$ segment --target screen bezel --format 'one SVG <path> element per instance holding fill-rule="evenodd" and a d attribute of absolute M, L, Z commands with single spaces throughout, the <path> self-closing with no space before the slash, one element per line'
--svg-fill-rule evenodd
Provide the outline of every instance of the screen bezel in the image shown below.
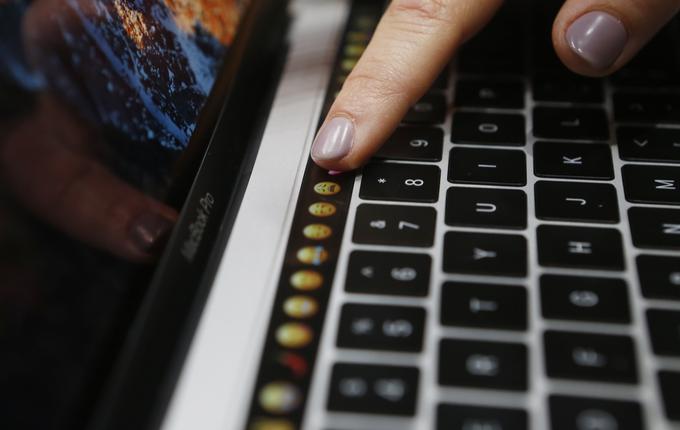
<path fill-rule="evenodd" d="M 159 426 L 213 279 L 219 259 L 230 232 L 257 150 L 259 130 L 264 123 L 283 55 L 284 36 L 288 21 L 287 0 L 250 0 L 236 36 L 200 116 L 186 152 L 181 158 L 177 176 L 168 202 L 182 208 L 180 216 L 156 269 L 102 393 L 86 426 L 92 429 L 155 428 Z M 192 258 L 187 257 L 183 247 L 196 224 L 196 211 L 205 209 L 209 201 L 209 214 L 201 225 L 202 234 Z"/>

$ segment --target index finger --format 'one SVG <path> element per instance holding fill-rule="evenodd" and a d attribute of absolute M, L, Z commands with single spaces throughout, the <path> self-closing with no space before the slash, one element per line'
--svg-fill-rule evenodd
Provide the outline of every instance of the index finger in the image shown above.
<path fill-rule="evenodd" d="M 317 164 L 329 170 L 345 171 L 359 167 L 375 152 L 392 133 L 408 110 L 428 89 L 460 45 L 489 21 L 493 14 L 502 5 L 502 0 L 393 0 L 387 9 L 367 49 L 345 82 L 316 138 L 312 148 L 312 157 Z"/>

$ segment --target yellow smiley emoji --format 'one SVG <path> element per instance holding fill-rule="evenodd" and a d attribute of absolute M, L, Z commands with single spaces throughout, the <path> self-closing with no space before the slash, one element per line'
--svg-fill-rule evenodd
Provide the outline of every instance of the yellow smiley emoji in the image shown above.
<path fill-rule="evenodd" d="M 331 216 L 336 213 L 336 208 L 333 204 L 324 202 L 316 202 L 309 206 L 308 210 L 310 214 L 314 216 L 323 218 Z"/>
<path fill-rule="evenodd" d="M 315 315 L 318 310 L 318 305 L 317 301 L 310 297 L 300 295 L 291 297 L 286 300 L 283 305 L 284 310 L 287 315 L 293 318 L 300 319 L 308 318 Z"/>
<path fill-rule="evenodd" d="M 300 405 L 301 395 L 297 387 L 290 383 L 286 382 L 272 382 L 263 387 L 259 394 L 259 401 L 262 408 L 266 411 L 275 414 L 283 414 L 288 413 L 294 410 Z"/>
<path fill-rule="evenodd" d="M 304 264 L 308 264 L 318 266 L 325 262 L 328 258 L 328 253 L 323 247 L 319 246 L 309 246 L 300 249 L 297 253 L 298 260 Z"/>
<path fill-rule="evenodd" d="M 328 226 L 324 224 L 311 224 L 306 226 L 303 230 L 303 235 L 309 239 L 316 240 L 322 240 L 330 237 L 332 233 L 332 229 Z"/>
<path fill-rule="evenodd" d="M 276 332 L 276 339 L 280 345 L 286 348 L 296 349 L 306 347 L 312 340 L 313 334 L 310 328 L 306 325 L 298 323 L 286 323 L 278 328 Z"/>
<path fill-rule="evenodd" d="M 325 196 L 330 196 L 338 194 L 341 190 L 340 185 L 334 182 L 328 181 L 318 182 L 314 187 L 314 190 L 317 194 Z"/>
<path fill-rule="evenodd" d="M 315 271 L 307 270 L 301 270 L 296 272 L 292 275 L 290 279 L 290 283 L 295 289 L 303 291 L 312 291 L 320 288 L 323 283 L 323 276 L 319 273 Z"/>

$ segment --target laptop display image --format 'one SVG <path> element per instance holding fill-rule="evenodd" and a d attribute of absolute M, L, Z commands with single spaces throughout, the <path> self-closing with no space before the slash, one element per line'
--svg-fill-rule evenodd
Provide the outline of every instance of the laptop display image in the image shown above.
<path fill-rule="evenodd" d="M 382 0 L 44 1 L 0 1 L 0 120 L 2 284 L 0 299 L 0 418 L 3 428 L 84 429 L 404 430 L 409 429 L 504 430 L 527 429 L 577 430 L 680 429 L 680 23 L 674 18 L 626 67 L 606 78 L 586 78 L 568 71 L 555 54 L 549 34 L 561 0 L 507 1 L 484 29 L 464 45 L 379 151 L 360 170 L 337 173 L 318 167 L 309 156 L 312 142 L 335 98 L 371 40 L 388 2 Z"/>

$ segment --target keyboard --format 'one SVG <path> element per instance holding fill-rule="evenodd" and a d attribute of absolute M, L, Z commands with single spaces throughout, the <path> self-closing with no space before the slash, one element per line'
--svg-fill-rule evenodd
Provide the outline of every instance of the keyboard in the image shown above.
<path fill-rule="evenodd" d="M 397 430 L 401 429 L 494 430 L 540 429 L 577 430 L 680 429 L 680 55 L 680 29 L 674 20 L 639 57 L 610 79 L 587 79 L 570 74 L 561 65 L 550 47 L 550 26 L 558 5 L 551 1 L 508 2 L 486 30 L 466 45 L 429 92 L 409 111 L 400 127 L 361 172 L 332 175 L 308 164 L 291 231 L 247 429 Z M 337 71 L 331 79 L 327 107 L 366 45 L 382 9 L 370 2 L 355 2 L 341 46 Z"/>

